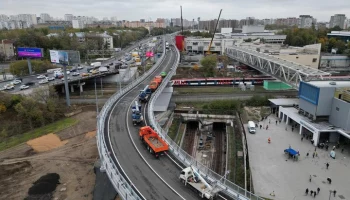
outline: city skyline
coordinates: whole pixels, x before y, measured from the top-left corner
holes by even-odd
[[[183,8],[183,15],[184,19],[196,19],[201,16],[201,20],[208,20],[217,18],[220,9],[223,8],[222,19],[243,19],[248,16],[252,16],[258,19],[297,17],[300,15],[311,15],[319,21],[329,22],[331,16],[337,13],[341,14],[350,15],[350,1],[346,0],[338,0],[336,3],[324,0],[315,1],[287,0],[280,1],[272,0],[250,0],[243,3],[233,0],[222,0],[216,3],[208,0],[194,0],[190,2],[183,0],[173,1],[175,0],[165,0],[161,2],[154,0],[145,1],[137,0],[123,0],[113,1],[107,0],[95,1],[87,0],[81,5],[81,1],[73,0],[52,0],[49,4],[42,0],[33,0],[29,2],[25,2],[18,0],[4,1],[0,9],[0,14],[11,15],[15,15],[24,13],[35,14],[39,17],[41,13],[49,13],[52,17],[63,19],[65,14],[71,13],[76,16],[93,16],[101,19],[106,18],[116,17],[120,20],[125,20],[136,21],[143,19],[155,21],[158,18],[176,18],[180,17],[180,4]]]

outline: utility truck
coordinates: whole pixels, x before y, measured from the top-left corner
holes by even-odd
[[[183,184],[190,187],[195,191],[197,191],[200,197],[203,198],[209,199],[213,199],[214,197],[220,190],[215,187],[211,186],[199,173],[196,169],[195,167],[191,166],[186,168],[185,168],[181,171],[179,179],[181,180]]]
[[[138,104],[138,101],[135,101],[134,105],[132,107],[132,117],[133,125],[135,125],[143,123],[143,118],[141,110],[141,105]]]
[[[139,101],[142,102],[148,102],[149,99],[152,93],[151,88],[150,90],[149,85],[147,85],[144,89],[140,91],[139,97]]]

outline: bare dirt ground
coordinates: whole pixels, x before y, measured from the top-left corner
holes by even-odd
[[[96,146],[96,140],[94,136],[94,132],[96,128],[96,114],[93,109],[85,108],[82,113],[78,114],[72,117],[79,120],[78,124],[60,132],[56,133],[61,140],[68,140],[67,144],[49,151],[38,153],[34,152],[26,143],[22,144],[10,149],[0,152],[0,199],[12,200],[13,199],[24,199],[27,195],[28,190],[32,185],[32,183],[42,176],[48,173],[58,173],[60,176],[60,183],[57,187],[53,195],[55,199],[59,200],[72,199],[92,199],[95,180],[95,175],[93,171],[94,162],[98,159],[98,154]]]

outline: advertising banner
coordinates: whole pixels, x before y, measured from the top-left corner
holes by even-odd
[[[150,51],[149,51],[147,52],[146,53],[146,57],[153,57],[154,55],[154,53]]]
[[[63,65],[68,65],[69,63],[68,57],[68,53],[63,51],[59,51],[58,54],[59,59],[59,63]]]
[[[43,56],[43,52],[42,48],[31,48],[23,47],[19,47],[17,48],[18,56],[18,57],[35,58],[42,58]]]
[[[58,56],[59,52],[55,50],[50,50],[50,59],[52,63],[59,63],[59,54]]]

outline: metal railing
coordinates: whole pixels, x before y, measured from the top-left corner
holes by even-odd
[[[149,70],[144,74],[134,81],[129,84],[120,91],[112,96],[104,105],[101,111],[98,116],[97,125],[97,145],[99,154],[101,161],[101,170],[106,172],[106,173],[115,189],[116,189],[119,195],[122,199],[141,200],[145,199],[142,195],[133,185],[121,167],[116,156],[115,159],[117,163],[115,163],[110,155],[110,154],[114,153],[108,150],[108,145],[106,144],[105,131],[105,122],[108,118],[109,113],[117,101],[128,92],[138,85],[158,68],[161,62],[165,56],[165,43],[163,38],[163,53],[161,57],[155,65]]]
[[[213,183],[217,183],[217,187],[220,187],[224,193],[228,195],[234,199],[245,200],[251,199],[254,200],[264,200],[256,195],[244,189],[232,182],[224,178],[204,165],[199,162],[185,151],[172,140],[157,122],[153,111],[154,107],[154,103],[159,96],[167,85],[176,71],[180,59],[180,55],[179,51],[175,48],[177,59],[173,66],[171,70],[165,78],[162,83],[157,90],[152,96],[148,104],[148,116],[151,125],[155,130],[169,145],[169,151],[181,162],[186,166],[194,165],[199,171],[202,176],[209,182]]]

